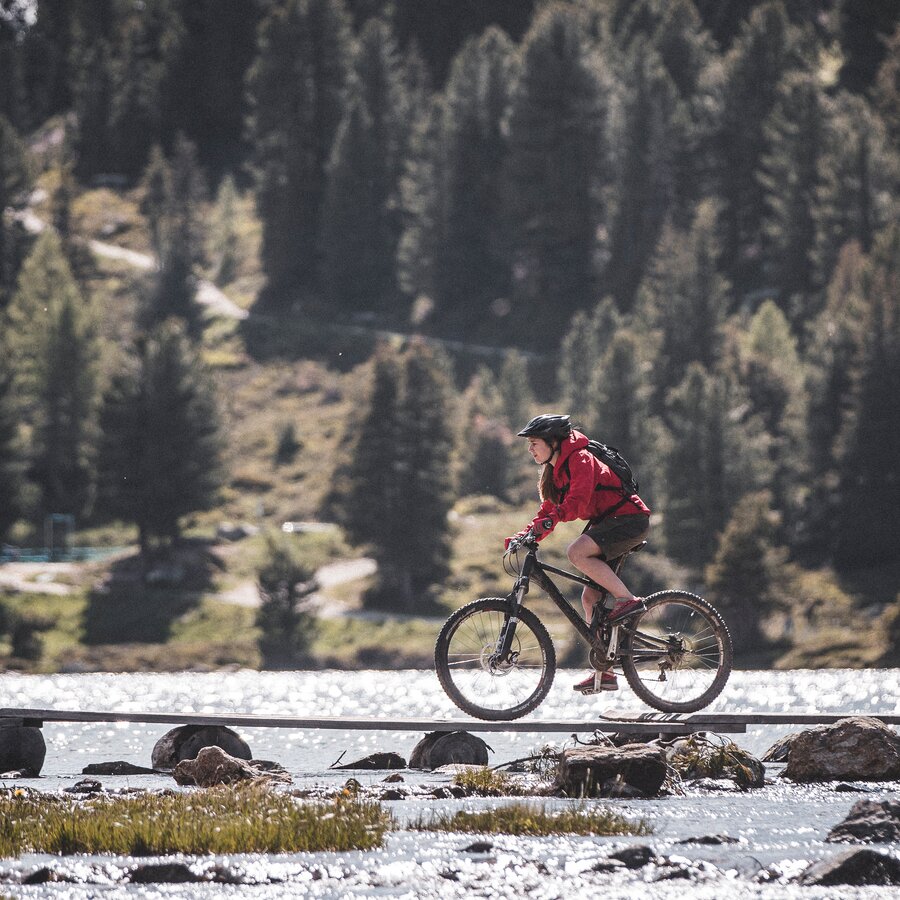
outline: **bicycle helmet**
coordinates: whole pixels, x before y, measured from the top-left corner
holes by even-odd
[[[569,415],[551,414],[544,414],[533,417],[517,436],[539,438],[551,443],[561,441],[568,437],[572,430]]]

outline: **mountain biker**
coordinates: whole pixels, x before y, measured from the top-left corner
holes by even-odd
[[[609,620],[616,621],[644,609],[644,600],[631,592],[606,562],[637,546],[648,535],[650,510],[637,494],[627,495],[618,476],[587,449],[588,438],[572,426],[569,415],[545,414],[534,417],[517,435],[528,439],[528,449],[536,463],[543,467],[538,487],[542,502],[536,516],[527,527],[505,541],[505,547],[531,533],[538,542],[548,535],[560,521],[587,520],[583,534],[567,547],[568,560],[581,572],[608,591],[616,601]],[[572,689],[586,693],[618,690],[617,678],[611,669],[592,673],[574,685]],[[582,594],[582,604],[586,621],[591,622],[593,609],[601,595],[596,589],[585,587]]]

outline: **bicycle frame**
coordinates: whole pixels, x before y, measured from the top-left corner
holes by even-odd
[[[542,562],[536,558],[536,548],[529,549],[513,589],[509,596],[510,604],[510,616],[498,648],[498,658],[505,659],[509,652],[515,632],[516,612],[524,601],[524,597],[528,592],[531,580],[535,581],[565,616],[576,631],[590,646],[594,646],[596,635],[593,629],[564,597],[547,573],[551,573],[600,592],[599,606],[608,594],[607,590],[588,578]],[[627,553],[619,558],[614,570],[618,572]]]

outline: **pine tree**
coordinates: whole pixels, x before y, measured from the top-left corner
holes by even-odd
[[[765,149],[764,123],[775,104],[777,87],[789,65],[790,36],[787,20],[781,3],[768,3],[755,10],[724,60],[724,78],[721,113],[717,132],[714,137],[716,193],[721,202],[720,226],[723,268],[740,295],[758,286],[762,223],[765,213],[764,198],[755,181],[755,173]]]
[[[515,349],[505,352],[497,383],[498,393],[503,417],[507,425],[516,431],[520,430],[533,415],[535,401],[529,377],[529,365],[525,356]]]
[[[231,175],[227,175],[220,184],[218,189],[209,238],[209,256],[212,262],[214,282],[220,286],[226,285],[237,276],[239,239],[237,227],[237,208],[239,196],[234,179]]]
[[[259,646],[264,668],[277,670],[296,669],[306,661],[315,629],[315,617],[309,609],[304,609],[303,600],[315,590],[315,583],[312,570],[301,559],[295,547],[286,542],[283,535],[277,538],[267,534],[264,560],[257,573],[260,603],[255,622],[260,630]]]
[[[16,380],[20,411],[31,421],[36,408],[42,369],[45,361],[46,337],[52,333],[58,310],[64,307],[81,308],[83,301],[64,254],[59,238],[53,230],[48,228],[37,239],[19,274],[16,291],[7,309],[4,330]]]
[[[840,0],[837,10],[840,46],[843,53],[843,63],[840,73],[840,85],[856,93],[862,93],[870,88],[880,65],[885,56],[887,40],[900,23],[900,14],[895,4],[885,3],[880,0]]]
[[[39,507],[42,514],[57,512],[79,516],[89,511],[93,497],[93,452],[95,437],[98,345],[92,312],[82,297],[54,230],[47,228],[37,240],[20,273],[17,290],[7,310],[7,346],[16,382],[17,411],[31,432],[30,476],[40,491]]]
[[[30,476],[40,488],[42,514],[60,513],[82,516],[90,513],[94,502],[95,480],[94,460],[96,441],[98,378],[97,370],[99,351],[95,326],[80,297],[67,293],[65,299],[57,300],[51,310],[48,327],[41,338],[41,355],[38,360],[37,413],[34,425]]]
[[[824,136],[825,148],[820,160],[820,188],[816,210],[817,241],[815,256],[818,278],[825,282],[829,279],[841,248],[847,241],[857,241],[866,254],[873,248],[875,234],[893,221],[896,214],[894,201],[895,187],[900,176],[900,154],[891,147],[883,124],[862,98],[840,93],[829,104],[828,127]]]
[[[900,412],[897,401],[900,388],[900,226],[894,225],[880,234],[873,251],[863,289],[869,308],[865,337],[852,402],[843,433],[839,485],[839,515],[835,524],[835,557],[838,564],[847,569],[889,562],[895,559],[900,539]]]
[[[627,311],[632,308],[634,296],[677,195],[674,150],[685,142],[686,111],[658,56],[644,39],[636,39],[630,47],[624,89],[622,134],[615,144],[621,148],[616,193],[619,203],[611,225],[610,258],[604,277],[604,286],[616,297],[620,310]]]
[[[431,102],[428,114],[413,127],[400,184],[400,194],[404,227],[398,246],[397,259],[398,281],[403,292],[433,310],[437,290],[437,262],[445,240],[443,211],[446,201],[442,175],[445,169],[443,136],[446,107],[441,96]]]
[[[266,302],[287,305],[295,298],[316,290],[319,270],[320,229],[326,167],[337,130],[345,111],[345,95],[350,63],[350,33],[348,16],[341,0],[291,0],[272,8],[260,27],[258,55],[249,75],[252,104],[252,139],[255,146],[258,177],[257,205],[263,228],[261,256],[267,280]]]
[[[607,223],[607,212],[601,201],[601,189],[609,174],[603,170],[606,156],[604,133],[608,92],[599,73],[588,56],[588,43],[583,21],[577,11],[562,5],[550,5],[537,16],[521,48],[520,76],[514,91],[509,123],[509,197],[512,234],[513,295],[517,315],[513,339],[532,346],[545,346],[561,337],[566,322],[574,311],[588,306],[596,294],[597,231]]]
[[[158,224],[161,250],[158,271],[142,313],[142,323],[147,329],[171,316],[179,317],[187,323],[190,332],[195,335],[201,330],[201,314],[196,302],[197,281],[194,269],[204,261],[205,249],[205,238],[200,208],[206,193],[203,175],[198,165],[195,146],[182,135],[177,140],[172,161],[167,172],[152,176],[155,181],[158,177],[166,188],[166,192],[162,217]]]
[[[16,130],[4,116],[0,114],[0,213],[10,206],[17,197],[25,191],[29,181],[27,172],[24,146]],[[13,286],[15,271],[14,258],[15,242],[13,226],[5,215],[0,214],[0,313],[5,306]]]
[[[784,560],[773,548],[777,525],[777,516],[770,508],[768,495],[764,491],[746,495],[736,504],[734,511],[718,542],[714,560],[706,569],[706,581],[709,598],[725,618],[736,649],[741,654],[764,648],[766,643],[762,629],[764,617],[778,603],[778,567]]]
[[[146,17],[135,17],[125,23],[118,57],[112,65],[112,94],[109,113],[109,129],[113,144],[114,170],[133,177],[141,173],[146,165],[150,149],[162,140],[163,124],[161,120],[162,85],[163,74],[158,49]]]
[[[459,462],[457,476],[460,496],[486,494],[505,499],[512,484],[515,468],[512,457],[515,433],[506,422],[503,412],[503,404],[493,373],[486,367],[481,367],[471,380],[461,400],[460,418],[465,424],[457,437],[457,458]]]
[[[455,436],[452,385],[447,360],[423,344],[412,344],[404,361],[404,389],[400,410],[401,429],[395,475],[400,480],[405,513],[393,526],[393,533],[390,538],[391,550],[380,562],[380,595],[382,605],[386,600],[407,612],[420,609],[430,592],[449,572],[450,534],[448,515],[455,499],[452,475],[452,449]]]
[[[214,391],[184,331],[176,321],[168,321],[141,340],[120,371],[115,374],[104,397],[100,416],[101,436],[99,447],[100,500],[103,511],[138,526],[141,551],[146,559],[155,542],[170,543],[178,540],[183,516],[213,507],[222,478],[221,438]]]
[[[821,149],[825,125],[821,89],[812,75],[791,72],[779,86],[777,100],[765,126],[766,148],[761,159],[757,176],[765,196],[766,213],[763,222],[764,267],[768,284],[775,292],[782,306],[795,321],[807,318],[810,294],[817,288],[813,257],[816,240],[815,218],[819,187]]]
[[[710,202],[699,205],[691,230],[687,234],[671,228],[666,229],[640,288],[635,319],[647,340],[660,345],[650,376],[656,389],[650,407],[657,414],[662,413],[665,391],[682,380],[690,363],[698,362],[708,370],[713,370],[721,354],[723,324],[733,305],[730,286],[717,267],[719,247],[717,236],[716,209]]]
[[[887,51],[883,62],[877,74],[873,94],[873,102],[884,123],[893,146],[900,146],[900,23],[886,43]]]
[[[111,51],[108,41],[101,39],[93,43],[82,46],[76,52],[75,76],[73,90],[74,123],[71,138],[75,160],[75,173],[84,182],[96,175],[112,171],[115,162],[112,150],[115,144],[109,127],[112,102],[112,72]]]
[[[852,404],[854,380],[865,339],[869,309],[862,293],[866,260],[858,243],[850,242],[842,249],[831,282],[827,288],[825,305],[821,313],[810,323],[807,349],[805,355],[807,366],[807,466],[810,473],[809,492],[805,514],[805,532],[798,544],[807,557],[822,565],[831,558],[834,522],[839,521],[837,486],[839,461],[838,439]]]
[[[0,541],[4,538],[10,527],[19,517],[22,511],[22,491],[24,480],[25,461],[19,441],[18,419],[14,401],[14,383],[9,356],[0,338]]]
[[[391,31],[384,21],[370,20],[362,31],[348,110],[337,134],[328,172],[328,183],[323,210],[322,239],[323,280],[338,310],[363,310],[390,311],[396,304],[396,257],[401,228],[399,212],[399,182],[407,139],[408,105],[399,57]]]
[[[474,337],[496,323],[497,301],[509,296],[509,255],[504,216],[502,172],[508,156],[508,143],[503,128],[509,107],[513,75],[513,45],[507,36],[493,27],[478,38],[467,41],[454,61],[445,93],[446,112],[442,140],[443,164],[440,171],[445,199],[441,209],[443,240],[439,243],[435,267],[436,299],[441,320]]]
[[[766,301],[755,314],[741,340],[740,355],[741,382],[746,390],[751,409],[758,415],[769,438],[766,486],[771,490],[773,507],[783,514],[785,531],[792,539],[799,520],[801,501],[806,481],[805,450],[807,443],[805,428],[807,418],[804,370],[799,356],[797,341],[784,314],[773,301]]]
[[[142,197],[140,209],[147,221],[152,248],[158,259],[162,257],[164,251],[165,229],[164,221],[166,213],[167,200],[171,193],[171,171],[162,149],[158,144],[151,149],[149,160],[141,181]]]
[[[668,553],[680,562],[700,567],[711,559],[718,534],[725,526],[738,499],[760,484],[765,434],[758,421],[747,421],[746,401],[734,379],[720,374],[711,375],[698,363],[691,363],[683,380],[668,396],[665,424],[668,432],[662,472],[662,493],[664,497],[663,532]]]
[[[590,313],[580,309],[572,318],[570,327],[561,344],[557,374],[557,385],[562,409],[571,410],[575,415],[584,419],[584,424],[589,430],[595,426],[591,411],[594,385],[590,375],[599,365],[615,333],[623,325],[623,320],[616,307],[615,301],[610,297],[605,297]]]

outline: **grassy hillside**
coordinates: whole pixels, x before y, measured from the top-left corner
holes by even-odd
[[[8,590],[0,594],[5,621],[0,652],[6,666],[35,671],[169,669],[260,665],[254,609],[232,601],[252,591],[263,543],[261,536],[230,542],[216,540],[221,522],[243,523],[260,532],[279,530],[284,521],[317,520],[344,452],[345,436],[369,384],[366,359],[375,339],[363,330],[338,332],[327,323],[254,316],[247,320],[209,316],[201,349],[218,387],[225,435],[228,478],[218,507],[184,522],[187,540],[176,562],[180,573],[173,583],[144,584],[136,575],[132,550],[110,563],[86,565],[66,574],[43,573],[68,591],[52,595]],[[895,598],[898,571],[871,573],[869,579],[840,584],[830,572],[808,573],[791,571],[784,578],[790,589],[782,610],[766,624],[773,648],[755,657],[737,655],[747,665],[868,665],[889,661],[888,620],[880,616],[880,606]],[[322,590],[320,615],[311,651],[310,665],[350,667],[428,665],[440,620],[363,617],[359,602],[367,581],[359,579]],[[504,595],[511,585],[500,564],[503,537],[521,528],[533,513],[533,499],[509,507],[490,497],[461,499],[452,515],[454,532],[452,572],[439,597],[447,612],[475,597]],[[127,259],[85,252],[80,279],[99,309],[106,376],[132,335],[136,300],[147,272]],[[72,226],[82,249],[95,240],[143,255],[151,252],[138,189],[121,193],[103,189],[84,192],[72,204]],[[241,243],[234,281],[221,287],[240,308],[249,308],[262,282],[257,262],[259,228],[249,198],[242,199],[237,229]],[[630,562],[628,581],[639,594],[675,585],[703,590],[697,578],[651,550]],[[350,547],[337,531],[294,536],[309,568],[365,555],[366,547]],[[548,619],[563,664],[582,665],[585,655],[550,602],[533,595],[529,600]],[[105,523],[82,530],[75,543],[118,546],[134,544],[134,528]],[[547,558],[560,565],[567,542],[578,534],[578,525],[568,525],[547,544]],[[533,498],[534,474],[523,453],[522,498]],[[290,428],[297,442],[294,454],[278,453],[279,443]],[[44,196],[51,196],[57,177],[51,169],[40,178]],[[51,215],[46,198],[33,211],[46,221]]]

